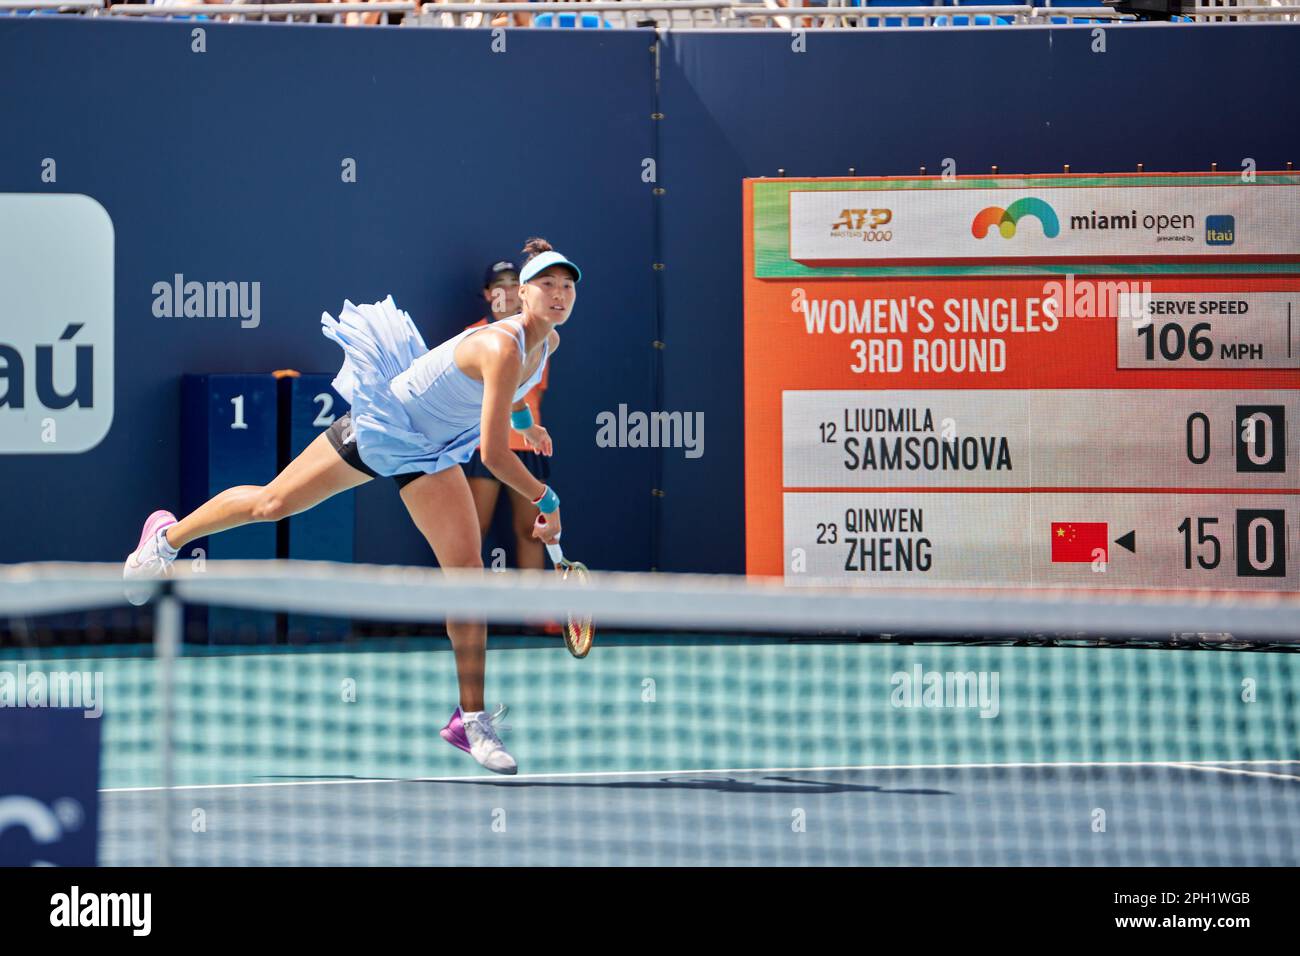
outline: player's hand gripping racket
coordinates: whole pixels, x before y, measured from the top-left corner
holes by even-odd
[[[591,616],[582,617],[574,615],[569,615],[564,631],[565,643],[571,654],[577,658],[584,658],[590,652],[594,639],[594,630]],[[589,571],[583,563],[571,561],[565,558],[557,536],[555,541],[546,545],[547,550],[562,580],[577,586],[586,586],[589,580]],[[540,520],[544,524],[545,520],[543,515]]]

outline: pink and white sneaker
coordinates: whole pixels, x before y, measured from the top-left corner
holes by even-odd
[[[471,720],[465,720],[462,709],[458,706],[446,725],[440,732],[440,736],[446,741],[470,754],[483,766],[493,772],[510,775],[517,773],[517,762],[506,750],[496,731],[494,723],[505,715],[506,709],[503,704],[495,713],[489,716],[486,711],[480,712]]]
[[[153,588],[145,583],[168,575],[177,552],[168,546],[162,536],[166,529],[178,523],[176,517],[168,511],[160,510],[150,515],[143,528],[137,549],[128,556],[124,565],[123,575],[127,600],[133,605],[140,606],[148,602],[153,593]]]

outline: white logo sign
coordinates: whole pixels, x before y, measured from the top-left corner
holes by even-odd
[[[80,803],[72,798],[66,797],[56,800],[52,809],[40,801],[27,796],[14,795],[0,797],[0,836],[8,829],[20,827],[28,831],[30,840],[38,845],[47,846],[57,843],[67,831],[74,831],[80,828],[84,821],[84,811]],[[34,860],[32,866],[53,866],[54,864],[41,860]]]
[[[1251,257],[1292,255],[1300,242],[1300,222],[1295,215],[1300,185],[1273,183],[1221,185],[1043,185],[1028,181],[1014,188],[890,189],[818,191],[792,190],[789,195],[789,258],[815,268],[904,264],[912,266],[1025,262],[1127,261],[1160,262],[1187,257]]]
[[[0,194],[0,331],[0,454],[82,453],[96,446],[107,434],[113,421],[114,372],[114,228],[106,209],[87,195]]]

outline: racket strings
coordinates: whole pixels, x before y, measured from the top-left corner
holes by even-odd
[[[590,652],[594,639],[594,630],[591,616],[583,616],[570,614],[565,627],[565,642],[570,653],[577,658],[583,658]],[[567,582],[571,581],[578,586],[585,586],[589,580],[589,573],[585,565],[578,562],[572,562],[565,559],[560,568],[561,579]]]

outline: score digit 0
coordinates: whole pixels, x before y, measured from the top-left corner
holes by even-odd
[[[1282,509],[1236,509],[1235,516],[1236,577],[1285,577],[1287,565],[1286,516]],[[1183,569],[1192,570],[1193,557],[1201,569],[1210,571],[1220,567],[1223,552],[1220,537],[1211,530],[1221,520],[1215,516],[1188,516],[1176,527],[1183,539]]]
[[[1235,436],[1236,471],[1240,473],[1263,472],[1286,472],[1286,459],[1277,452],[1284,435],[1284,410],[1282,406],[1238,406],[1235,411],[1239,430]],[[1212,445],[1210,420],[1207,414],[1196,410],[1186,419],[1186,454],[1189,461],[1198,465],[1205,464],[1210,458]]]

